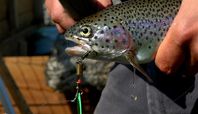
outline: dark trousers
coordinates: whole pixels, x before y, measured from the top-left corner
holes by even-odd
[[[114,68],[110,73],[106,86],[103,91],[99,102],[95,110],[95,114],[198,114],[198,75],[196,76],[184,78],[181,76],[166,76],[157,72],[155,65],[153,68],[153,64],[147,67],[153,71],[146,70],[150,73],[148,74],[153,76],[154,83],[152,84],[147,83],[142,77],[141,79],[141,74],[137,73],[139,76],[136,75],[134,79],[133,75],[134,75],[132,66],[127,65],[117,64]],[[133,96],[137,96],[137,98],[131,97]]]

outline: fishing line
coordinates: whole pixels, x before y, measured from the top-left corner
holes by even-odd
[[[139,96],[134,95],[135,83],[135,79],[136,81],[135,77],[136,73],[136,69],[133,67],[134,71],[133,70],[132,83],[132,93],[131,98],[135,101],[137,101],[138,97]]]

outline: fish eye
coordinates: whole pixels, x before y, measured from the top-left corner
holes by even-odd
[[[91,31],[92,32],[90,27],[88,26],[84,26],[80,28],[80,35],[84,37],[89,37],[91,35]]]

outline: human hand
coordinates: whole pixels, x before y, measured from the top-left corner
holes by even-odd
[[[69,14],[66,8],[65,10],[64,8],[59,1],[60,0],[45,0],[45,4],[48,11],[49,15],[55,24],[57,28],[60,33],[64,33],[65,31],[66,30],[75,23],[74,19]],[[112,4],[111,0],[97,0],[98,3],[101,3],[99,4],[105,7],[107,7]]]
[[[185,73],[189,75],[193,75],[197,73],[198,71],[198,10],[197,3],[198,5],[198,0],[183,0],[179,11],[167,33],[167,34],[164,40],[160,46],[157,53],[155,61],[156,64],[161,71],[167,74],[171,74],[177,72],[181,67],[185,69]]]

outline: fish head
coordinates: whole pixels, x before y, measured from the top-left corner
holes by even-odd
[[[103,59],[110,60],[114,61],[115,59],[122,58],[123,54],[132,49],[133,49],[133,44],[131,36],[129,33],[122,24],[115,24],[101,23],[96,21],[92,21],[92,22],[83,20],[71,27],[65,34],[66,41],[67,40],[69,40],[74,42],[79,45],[72,47],[70,47],[66,48],[66,53],[72,56],[79,56],[81,57],[85,55],[85,53],[90,52],[88,56],[86,57],[93,59]]]

